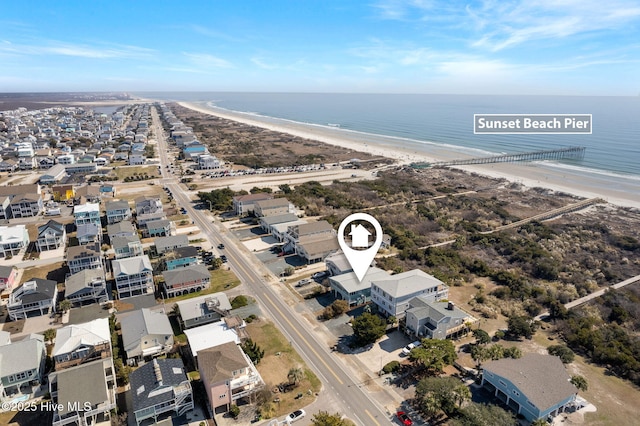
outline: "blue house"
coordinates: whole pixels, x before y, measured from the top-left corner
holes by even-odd
[[[578,389],[570,381],[570,377],[559,357],[548,355],[529,353],[518,359],[507,358],[486,363],[483,367],[482,386],[491,392],[501,401],[518,414],[524,416],[527,420],[532,422],[540,418],[545,419],[554,417],[575,405]]]
[[[168,252],[164,253],[163,258],[166,270],[172,270],[186,267],[190,265],[195,265],[198,261],[198,253],[196,248],[192,246],[188,246],[186,247],[179,247],[172,250]]]

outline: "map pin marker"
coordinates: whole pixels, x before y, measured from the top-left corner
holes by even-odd
[[[378,221],[370,215],[365,213],[354,213],[343,220],[338,229],[338,242],[347,260],[353,269],[359,282],[364,278],[382,242],[383,236],[382,229]],[[350,247],[346,242],[344,238],[344,231],[348,224],[358,220],[370,223],[375,228],[375,240],[372,246],[369,246],[368,241],[369,232],[360,224],[351,227],[350,235],[352,236],[352,242]],[[352,247],[369,247],[365,250],[357,250]]]

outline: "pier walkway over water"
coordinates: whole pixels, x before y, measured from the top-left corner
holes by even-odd
[[[586,147],[568,147],[551,150],[546,150],[522,153],[511,154],[465,159],[447,161],[431,163],[413,163],[409,166],[418,169],[433,167],[442,167],[464,165],[471,165],[497,163],[512,162],[522,162],[546,160],[575,159],[583,159]]]

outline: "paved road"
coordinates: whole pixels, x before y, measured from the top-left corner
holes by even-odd
[[[210,240],[213,245],[223,242],[226,246],[225,252],[232,270],[251,292],[252,296],[259,302],[261,306],[323,382],[324,390],[332,393],[341,406],[333,408],[346,415],[360,425],[382,425],[391,424],[391,417],[379,408],[360,385],[358,379],[352,377],[348,369],[332,356],[328,348],[317,340],[291,307],[283,301],[280,297],[254,268],[251,261],[246,259],[245,255],[220,233],[205,214],[193,208],[192,203],[182,187],[176,182],[175,178],[166,177],[165,170],[168,163],[165,133],[159,127],[159,120],[153,108],[154,120],[165,186],[170,189],[177,204],[186,208],[189,215],[195,223]]]

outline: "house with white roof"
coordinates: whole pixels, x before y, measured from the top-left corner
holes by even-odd
[[[100,359],[109,358],[112,356],[111,337],[108,318],[100,318],[81,324],[73,324],[67,325],[58,329],[56,335],[55,344],[51,355],[55,363],[55,367],[56,371]]]
[[[378,280],[373,281],[371,287],[371,301],[376,304],[379,312],[387,316],[394,316],[399,319],[405,317],[405,312],[409,307],[409,301],[418,296],[422,296],[428,300],[436,301],[448,298],[448,286],[436,278],[418,269],[417,269],[393,275],[388,279]]]
[[[219,159],[213,155],[209,155],[205,154],[198,157],[198,167],[200,170],[217,169],[221,168],[221,163]]]
[[[15,225],[13,226],[0,226],[0,257],[4,258],[17,255],[28,247],[30,241],[27,229],[25,225]]]
[[[131,312],[124,313],[118,316],[121,325],[123,344],[126,355],[127,363],[132,366],[143,360],[147,360],[151,358],[168,352],[172,349],[174,342],[172,329],[168,318],[164,312],[144,308]]]
[[[99,203],[85,203],[87,204],[79,205],[74,207],[74,212],[75,222],[76,226],[87,223],[93,223],[101,227],[100,212]]]
[[[246,336],[246,324],[242,319],[236,318],[226,317],[220,321],[184,330],[186,336],[188,341],[192,356],[197,366],[197,356],[200,351],[221,345],[225,343],[232,342],[239,345]]]
[[[112,266],[113,274],[119,299],[145,294],[154,294],[153,269],[148,256],[146,255],[132,257],[112,260]]]

